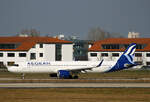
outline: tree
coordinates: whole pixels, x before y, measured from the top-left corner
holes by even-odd
[[[108,38],[121,37],[123,37],[118,33],[111,33],[107,32],[99,27],[94,27],[96,28],[91,28],[88,33],[87,39],[90,40],[97,41],[98,40],[102,40]]]
[[[30,32],[30,36],[40,36],[40,32],[35,29],[31,29]]]
[[[40,32],[35,29],[25,29],[21,30],[21,31],[18,35],[22,34],[23,35],[27,35],[32,37],[35,36],[40,36]]]
[[[115,38],[123,38],[123,36],[119,33],[111,33],[112,37]]]

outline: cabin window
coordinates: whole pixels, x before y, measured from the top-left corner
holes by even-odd
[[[142,57],[142,53],[135,53],[135,57]]]
[[[43,53],[39,53],[39,56],[42,57],[43,57]]]
[[[31,61],[32,60],[36,59],[36,53],[31,53],[30,56]]]
[[[112,53],[112,56],[115,57],[119,57],[119,53]]]
[[[93,57],[97,57],[97,53],[90,53],[90,56]]]
[[[108,57],[108,53],[101,53],[101,56],[104,57]]]
[[[0,57],[3,57],[3,53],[0,53]]]
[[[10,57],[15,57],[15,53],[8,53],[7,56]]]
[[[19,53],[19,57],[26,57],[26,53]]]

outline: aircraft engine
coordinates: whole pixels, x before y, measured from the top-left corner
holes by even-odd
[[[57,75],[58,77],[59,78],[64,79],[68,79],[72,78],[72,76],[69,71],[65,70],[59,70]]]

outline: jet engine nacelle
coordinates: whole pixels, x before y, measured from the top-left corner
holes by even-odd
[[[65,70],[59,70],[58,72],[58,76],[57,74],[58,78],[65,79],[70,79],[71,77],[71,75],[69,71]]]

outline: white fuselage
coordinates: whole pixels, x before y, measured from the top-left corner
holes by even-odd
[[[103,61],[102,65],[100,67],[96,67],[98,64],[99,66],[100,61],[93,61],[95,62],[87,61],[58,61],[50,62],[47,61],[43,62],[23,62],[15,63],[20,66],[12,66],[8,67],[8,71],[16,73],[56,73],[60,70],[73,70],[84,69],[83,72],[85,71],[88,72],[106,72],[110,70],[116,63],[116,61]],[[93,67],[92,70],[88,70],[88,68],[90,68]]]

